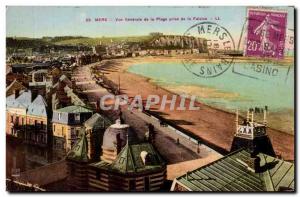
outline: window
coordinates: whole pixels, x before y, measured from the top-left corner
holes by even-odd
[[[19,118],[20,117],[16,116],[16,122],[15,120],[17,126],[18,124],[19,126]]]
[[[75,121],[80,121],[80,114],[75,114]]]
[[[41,121],[40,126],[42,130],[44,127],[43,121]]]
[[[37,126],[37,120],[34,120],[34,125],[36,129]]]
[[[72,123],[74,123],[75,119],[74,114],[69,114],[69,121]]]
[[[22,118],[22,125],[24,125],[24,118]]]
[[[53,125],[53,130],[55,133],[55,125]]]
[[[61,120],[61,113],[58,113],[58,120]]]

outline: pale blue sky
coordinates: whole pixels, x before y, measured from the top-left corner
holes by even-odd
[[[229,30],[235,40],[239,37],[246,14],[246,7],[62,7],[40,7],[24,6],[26,7],[8,6],[6,16],[6,36],[37,37],[48,36],[63,36],[70,35],[95,37],[108,36],[146,35],[152,32],[161,32],[167,34],[177,34],[181,35],[191,26],[197,23],[197,21],[151,22],[121,22],[117,23],[114,21],[116,17],[124,18],[137,17],[168,17],[206,17],[210,20],[215,17],[220,17],[220,20],[216,22]],[[293,8],[289,8],[285,7],[284,9],[288,9],[288,28],[293,28]],[[87,17],[93,19],[97,17],[106,17],[111,21],[107,22],[84,22]]]

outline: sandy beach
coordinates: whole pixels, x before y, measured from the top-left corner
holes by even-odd
[[[197,101],[195,105],[200,107],[200,110],[192,111],[170,111],[168,107],[163,111],[158,108],[159,104],[150,109],[155,112],[166,119],[196,135],[201,139],[223,149],[229,151],[231,146],[235,129],[235,114],[211,107]],[[144,99],[150,94],[155,94],[160,96],[167,95],[170,100],[173,94],[170,90],[178,93],[175,88],[173,91],[171,86],[168,90],[153,83],[147,78],[126,71],[131,65],[146,62],[178,62],[182,60],[182,58],[174,57],[140,57],[138,58],[132,58],[109,60],[104,60],[101,64],[101,70],[105,75],[108,78],[117,84],[120,77],[121,91],[122,94],[126,94],[130,97],[133,97],[138,94]],[[281,155],[286,160],[294,160],[294,136],[276,129],[268,128],[268,134],[270,137],[274,148],[277,155]],[[234,98],[238,96],[225,93],[221,94],[212,90],[205,90],[201,95],[203,98],[208,93],[217,97],[222,96],[229,98]],[[195,87],[190,87],[189,91],[195,91]],[[190,101],[186,99],[186,106],[188,106]],[[178,99],[175,106],[179,106],[179,101]],[[205,62],[206,60],[201,59],[197,60]],[[242,59],[241,61],[246,61]]]

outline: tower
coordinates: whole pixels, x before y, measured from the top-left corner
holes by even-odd
[[[85,132],[86,131],[82,130],[80,139],[79,139],[73,147],[68,153],[66,157],[67,168],[68,170],[67,184],[70,191],[87,191],[88,187],[88,171],[87,166],[90,160],[88,156],[88,143]]]
[[[267,154],[271,156],[276,156],[270,140],[267,134],[267,107],[266,105],[264,109],[255,107],[255,109],[251,108],[247,111],[247,116],[246,121],[245,119],[241,125],[239,122],[239,113],[237,109],[236,114],[236,130],[232,144],[231,148],[231,152],[239,149],[244,148],[248,149],[252,152],[258,152]],[[263,120],[264,121],[260,122],[254,120],[254,115],[263,112]],[[251,116],[251,121],[250,119]]]

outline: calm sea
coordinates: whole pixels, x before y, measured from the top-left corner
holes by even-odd
[[[202,78],[195,75],[190,72],[180,63],[173,63],[147,63],[132,65],[127,71],[150,78],[153,82],[158,84],[163,87],[173,86],[174,87],[178,86],[183,87],[204,87],[220,93],[231,94],[236,95],[233,97],[225,97],[205,96],[205,98],[197,97],[200,101],[212,106],[232,111],[238,108],[245,111],[247,108],[256,106],[261,107],[267,105],[270,111],[277,111],[294,110],[294,70],[293,66],[282,66],[266,64],[262,64],[258,65],[249,63],[236,63],[229,68],[226,72],[216,77],[208,78]],[[200,67],[208,63],[203,64],[194,65],[193,70],[197,71],[197,66]],[[184,88],[182,90],[184,93]]]

